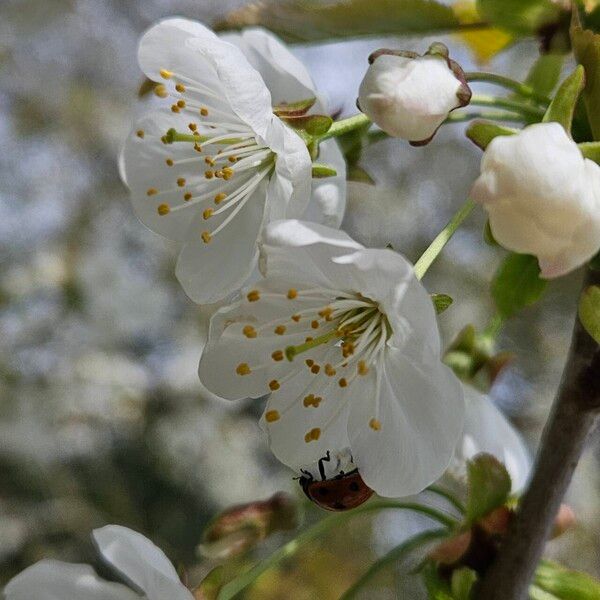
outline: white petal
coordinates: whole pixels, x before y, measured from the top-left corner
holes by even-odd
[[[346,205],[346,162],[340,150],[336,140],[332,139],[321,144],[318,161],[336,169],[337,175],[323,179],[313,179],[311,200],[303,216],[303,220],[314,222],[336,228],[340,226],[344,216]]]
[[[90,566],[86,565],[72,564],[49,560],[43,560],[25,570],[11,580],[4,589],[5,600],[139,600],[139,595],[122,585],[101,580]]]
[[[349,436],[354,460],[365,482],[379,494],[388,497],[404,496],[418,493],[438,478],[448,466],[462,430],[464,419],[464,405],[462,387],[452,372],[440,362],[417,365],[407,360],[400,351],[389,347],[382,367],[381,384],[377,407],[374,399],[370,397],[352,404],[349,425]],[[381,429],[376,431],[369,427],[370,418],[377,418],[381,424]]]
[[[277,37],[263,28],[248,28],[239,33],[221,34],[221,38],[239,47],[244,53],[247,59],[254,68],[258,70],[270,91],[274,104],[279,104],[283,102],[290,102],[307,99],[316,95],[315,86],[308,71],[299,59],[297,59]]]
[[[256,190],[232,220],[207,244],[202,241],[201,234],[204,230],[211,231],[236,208],[234,207],[227,211],[218,219],[214,217],[206,221],[199,214],[188,230],[187,240],[180,253],[176,268],[176,276],[188,296],[197,303],[208,304],[219,300],[239,289],[251,275],[256,265],[258,253],[257,243],[263,220],[266,183],[264,179]]]
[[[164,600],[168,598],[174,600],[193,600],[193,596],[181,582],[174,567],[162,551],[149,540],[140,534],[124,527],[112,525],[94,530],[93,537],[104,559],[115,569],[146,594],[149,600]]]
[[[490,398],[480,393],[470,386],[465,385],[466,417],[463,437],[457,448],[454,462],[462,473],[465,469],[466,461],[483,452],[492,454],[505,465],[512,479],[512,491],[516,493],[521,491],[526,485],[531,468],[531,457],[520,435],[496,406]]]

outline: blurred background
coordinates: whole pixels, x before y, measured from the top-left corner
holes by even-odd
[[[208,519],[230,504],[265,498],[280,489],[301,497],[292,473],[272,459],[256,422],[262,408],[258,402],[230,404],[202,392],[196,374],[205,325],[201,310],[186,298],[173,276],[177,248],[146,229],[135,219],[117,170],[118,150],[141,106],[136,93],[143,80],[135,59],[139,34],[160,17],[182,15],[211,24],[244,2],[219,0],[4,0],[0,1],[0,225],[0,587],[17,572],[44,556],[79,562],[95,562],[89,531],[106,523],[120,523],[142,532],[163,548],[175,564],[189,568],[198,562],[196,548]],[[350,183],[345,229],[368,246],[391,245],[414,261],[463,200],[476,174],[481,153],[464,138],[462,125],[445,126],[432,145],[417,150],[395,139],[369,147],[361,163],[378,184]],[[493,389],[493,396],[534,449],[562,368],[570,336],[579,274],[553,282],[543,302],[512,320],[501,334],[500,346],[517,357]],[[411,522],[389,520],[357,523],[356,529],[335,533],[329,544],[312,548],[286,570],[264,578],[251,595],[262,598],[335,598],[378,553],[402,539]],[[446,344],[469,322],[482,328],[494,312],[487,286],[503,253],[482,243],[483,216],[479,213],[459,232],[425,280],[430,292],[451,294],[456,303],[439,318]],[[424,51],[433,38],[405,37],[293,46],[336,111],[351,115],[368,54],[382,45]],[[578,526],[549,547],[549,552],[569,565],[600,576],[600,524],[598,440],[596,435],[578,470],[569,497],[578,517]],[[536,42],[518,42],[485,67],[524,79],[537,54]],[[474,57],[458,38],[439,35],[466,70],[475,68]],[[393,597],[391,582],[382,580],[377,598]],[[317,518],[307,506],[305,520]]]

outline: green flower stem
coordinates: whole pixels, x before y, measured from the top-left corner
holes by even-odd
[[[504,76],[487,72],[466,72],[465,76],[468,82],[480,82],[498,85],[511,90],[526,98],[529,98],[541,104],[549,105],[551,98],[538,93],[530,86]]]
[[[556,596],[547,592],[540,588],[534,585],[529,588],[529,596],[530,600],[561,600]]]
[[[477,119],[480,119],[496,121],[519,122],[523,122],[523,115],[515,112],[485,111],[455,111],[450,114],[445,121],[444,124],[466,122]]]
[[[409,510],[426,515],[449,529],[456,525],[456,520],[448,515],[433,508],[415,503],[409,503],[392,500],[384,500],[378,499],[353,510],[332,515],[323,519],[277,550],[270,556],[224,586],[218,594],[217,600],[230,600],[249,586],[263,573],[270,568],[277,565],[295,553],[304,545],[322,536],[330,530],[341,526],[354,517],[366,513],[384,509],[400,509]]]
[[[445,499],[455,508],[462,514],[466,513],[466,509],[463,503],[458,500],[455,496],[448,491],[442,488],[435,485],[431,485],[424,491],[427,491]]]
[[[475,202],[469,198],[459,209],[448,223],[421,256],[415,264],[414,269],[415,274],[418,279],[422,279],[428,269],[463,222],[472,211],[475,206]]]
[[[446,537],[449,532],[445,529],[437,529],[435,530],[427,531],[410,538],[373,563],[367,571],[341,596],[339,600],[353,600],[366,584],[385,567],[402,559],[425,544],[434,540]]]
[[[318,136],[318,142],[331,138],[336,137],[365,126],[371,123],[370,119],[364,113],[360,113],[350,117],[336,121],[335,121],[327,132],[321,136]]]
[[[511,110],[536,119],[541,120],[545,113],[545,109],[534,107],[512,99],[494,96],[480,95],[473,95],[469,104],[476,106],[484,106]]]

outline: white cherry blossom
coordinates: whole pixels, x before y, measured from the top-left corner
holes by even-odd
[[[508,250],[537,256],[543,277],[548,279],[561,276],[579,267],[596,254],[600,248],[600,167],[589,159],[585,159],[576,145],[559,123],[540,123],[527,127],[516,135],[495,137],[486,149],[481,164],[481,174],[472,187],[471,197],[482,204],[488,213],[491,230],[496,240]]]
[[[429,295],[413,273],[412,267],[403,257],[390,250],[366,249],[342,232],[312,223],[289,220],[271,223],[266,228],[260,263],[266,278],[247,291],[243,300],[219,310],[211,319],[208,342],[201,359],[199,372],[202,383],[216,395],[227,399],[258,398],[271,392],[262,420],[275,455],[292,469],[314,471],[316,462],[330,452],[333,460],[327,464],[328,471],[356,466],[366,484],[383,496],[402,496],[418,492],[439,477],[448,465],[462,430],[464,413],[462,387],[450,369],[440,362],[440,341],[435,312]]]
[[[93,539],[104,560],[127,585],[109,582],[100,578],[90,566],[81,564],[73,564],[52,560],[43,560],[28,568],[11,580],[3,591],[7,600],[167,600],[193,600],[194,596],[181,582],[174,567],[162,551],[149,540],[140,534],[122,526],[110,525],[93,531]]]
[[[303,100],[316,94],[307,71],[276,38],[258,30],[221,39],[200,23],[177,18],[159,22],[144,35],[140,43],[138,57],[141,68],[149,79],[163,82],[154,90],[166,105],[143,117],[134,127],[124,146],[120,160],[121,174],[131,191],[134,208],[141,221],[159,234],[182,243],[176,274],[186,293],[199,304],[214,302],[237,290],[254,271],[258,254],[257,242],[264,224],[274,219],[303,216],[339,227],[345,204],[345,165],[335,141],[323,144],[320,161],[328,161],[338,172],[337,178],[314,185],[315,202],[309,207],[311,191],[311,159],[303,139],[272,112],[274,102]],[[326,110],[321,102],[317,108]]]

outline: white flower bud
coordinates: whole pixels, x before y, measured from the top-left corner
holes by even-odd
[[[448,49],[440,43],[432,45],[426,54],[422,56],[415,53],[380,49],[368,58],[371,64],[360,86],[358,104],[360,110],[389,135],[409,140],[414,145],[422,145],[428,143],[451,111],[469,103],[472,94],[460,66],[448,58]]]
[[[517,252],[535,255],[539,261],[542,277],[550,279],[566,274],[588,261],[600,248],[600,166],[584,157],[559,123],[542,123],[529,126],[514,136],[496,137],[487,148],[482,159],[481,174],[474,184],[470,194],[473,199],[482,203],[489,214],[489,221],[494,238],[507,249]]]

